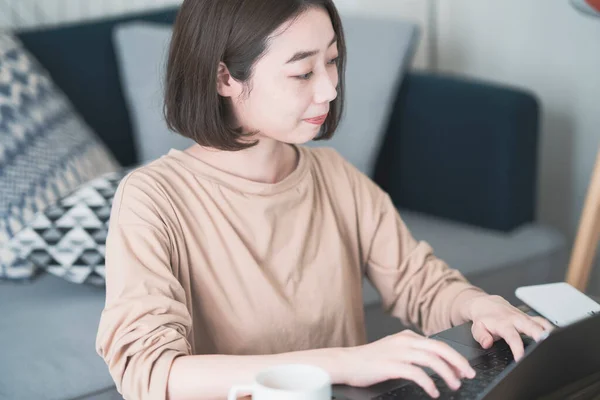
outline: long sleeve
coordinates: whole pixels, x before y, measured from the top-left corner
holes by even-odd
[[[458,270],[449,268],[445,263],[434,255],[433,250],[428,243],[416,241],[404,223],[388,196],[382,198],[378,222],[371,243],[367,264],[367,276],[382,296],[383,304],[387,311],[407,324],[419,327],[427,335],[441,331],[464,321],[460,321],[460,306],[470,295],[477,296],[483,292],[470,284]]]
[[[357,206],[360,238],[366,275],[381,295],[385,310],[402,321],[405,325],[416,326],[427,335],[441,331],[464,322],[461,317],[461,306],[471,298],[485,294],[482,290],[470,284],[458,270],[449,268],[447,264],[435,256],[429,243],[415,240],[389,196],[368,178],[346,162],[346,168],[354,187],[354,194]]]
[[[115,196],[110,222],[106,253],[106,305],[101,317],[96,344],[97,352],[105,361],[120,393],[127,399],[165,399],[169,372],[174,358],[192,353],[187,339],[192,323],[186,304],[184,291],[172,271],[172,248],[166,226],[147,194],[149,189],[143,179],[135,179],[135,172],[123,180]]]

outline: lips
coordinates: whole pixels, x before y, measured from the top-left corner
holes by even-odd
[[[320,125],[324,123],[327,118],[328,114],[324,114],[324,115],[317,117],[303,120],[309,123]]]

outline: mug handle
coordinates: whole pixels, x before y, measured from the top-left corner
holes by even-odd
[[[254,388],[251,386],[235,386],[230,389],[228,397],[228,400],[237,400],[238,398],[238,393],[241,392],[245,392],[252,393]]]

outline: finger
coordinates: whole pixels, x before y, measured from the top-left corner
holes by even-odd
[[[511,351],[515,360],[518,361],[523,357],[524,353],[524,345],[522,340],[520,336],[515,327],[510,324],[507,324],[498,329],[497,328],[497,333],[501,338],[505,340],[511,349]]]
[[[423,367],[428,367],[435,371],[446,383],[451,389],[456,390],[460,388],[461,384],[460,380],[462,376],[457,375],[457,371],[453,368],[441,358],[434,354],[423,350],[414,350],[411,352],[406,354],[406,359],[410,361],[412,364],[416,364]]]
[[[532,321],[539,326],[545,331],[548,327],[548,324],[544,323],[544,319],[539,317],[534,317],[526,315],[526,319],[527,318]]]
[[[532,317],[532,319],[536,321],[539,324],[547,331],[551,331],[555,329],[555,326],[546,319],[542,317],[536,316]]]
[[[449,364],[460,371],[464,377],[471,378],[475,377],[475,372],[466,359],[454,349],[445,343],[431,339],[423,339],[425,340],[416,341],[412,346],[414,349],[430,351],[436,354],[443,359]]]
[[[477,321],[473,323],[472,330],[471,328],[473,337],[484,349],[488,349],[493,345],[494,341],[492,334],[490,334],[485,326],[482,322]]]
[[[438,398],[440,394],[434,382],[421,368],[408,364],[401,364],[396,373],[394,379],[406,379],[414,382],[422,388],[428,393],[431,397]]]
[[[532,338],[536,341],[540,341],[544,333],[544,328],[534,320],[528,317],[524,317],[522,318],[518,318],[514,321],[514,325],[517,330],[518,331]]]

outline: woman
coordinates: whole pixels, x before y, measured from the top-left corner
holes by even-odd
[[[549,325],[545,320],[529,318],[502,299],[482,292],[436,258],[428,244],[414,240],[386,193],[330,149],[311,150],[298,144],[332,137],[343,111],[345,46],[341,22],[332,0],[185,0],[175,23],[167,68],[165,116],[172,129],[198,143],[185,151],[170,150],[169,154],[129,175],[121,184],[114,201],[107,244],[107,298],[98,333],[97,350],[107,363],[120,392],[130,399],[222,399],[232,385],[251,381],[256,372],[270,365],[295,362],[315,364],[327,370],[335,383],[365,386],[395,377],[413,380],[435,398],[437,389],[421,367],[432,367],[453,389],[475,374],[466,360],[448,346],[407,330],[366,345],[361,287],[364,273],[374,284],[391,314],[429,334],[472,320],[474,336],[485,348],[501,337],[508,341],[517,360],[524,352],[519,332],[538,339]]]

